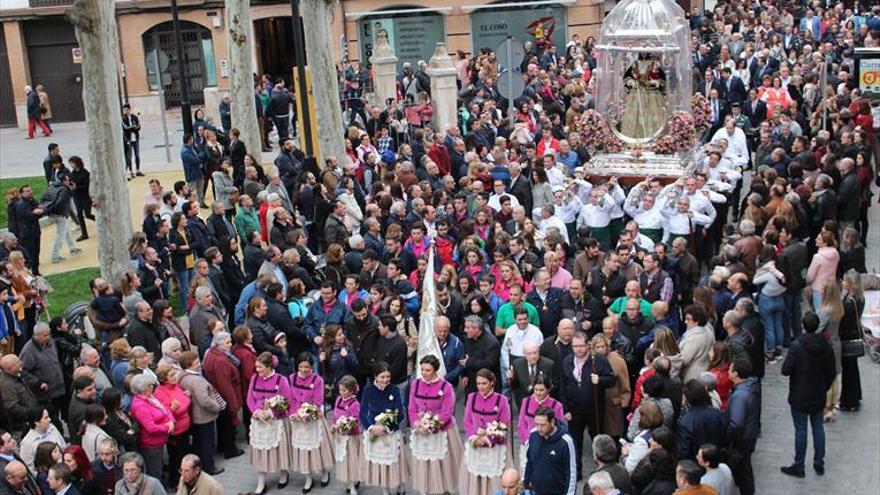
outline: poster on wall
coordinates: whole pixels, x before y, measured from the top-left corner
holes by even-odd
[[[387,32],[389,41],[401,65],[405,62],[409,62],[415,66],[419,60],[427,60],[432,56],[437,42],[445,41],[445,25],[443,15],[438,13],[422,13],[397,15],[385,17],[371,16],[358,21],[361,50],[361,63],[364,67],[369,68],[369,59],[372,54],[378,32],[383,29]]]
[[[859,63],[859,75],[858,80],[859,88],[863,93],[869,91],[875,92],[880,92],[880,59],[861,59]]]
[[[535,7],[482,9],[471,12],[471,33],[474,53],[478,52],[483,49],[493,50],[510,35],[522,42],[531,42],[535,44],[545,44],[552,43],[559,47],[564,47],[566,42],[566,32],[565,9],[561,4]]]

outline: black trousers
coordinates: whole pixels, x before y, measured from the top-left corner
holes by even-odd
[[[19,244],[27,253],[27,257],[28,267],[34,275],[39,275],[40,247],[40,235],[36,236],[22,236],[19,240]]]
[[[731,469],[734,480],[740,491],[741,495],[755,495],[755,484],[754,475],[751,462],[751,452],[745,452],[737,450],[740,459]]]
[[[216,421],[217,441],[217,451],[227,456],[230,456],[236,453],[237,448],[235,442],[237,432],[237,428],[232,422],[224,410],[220,415]]]
[[[215,422],[211,422],[204,424],[193,424],[191,428],[193,435],[193,452],[199,456],[202,462],[202,470],[209,473],[215,472],[214,456],[216,451]]]
[[[180,478],[179,470],[183,457],[191,452],[191,432],[188,431],[179,435],[169,437],[167,445],[169,459],[168,474],[170,486],[176,486]]]
[[[595,407],[591,404],[586,404],[571,408],[571,413],[572,417],[568,424],[569,434],[573,437],[575,451],[578,480],[582,475],[582,465],[584,438],[584,430],[588,430],[589,437],[592,439],[595,435],[599,433],[595,411]]]

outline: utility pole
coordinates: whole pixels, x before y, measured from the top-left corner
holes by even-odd
[[[180,97],[180,107],[183,124],[184,134],[193,134],[193,129],[191,107],[188,92],[188,81],[186,71],[186,62],[184,53],[182,36],[179,21],[177,0],[171,0],[172,25],[175,41],[175,45],[177,57]]]

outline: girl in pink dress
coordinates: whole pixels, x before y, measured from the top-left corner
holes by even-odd
[[[524,464],[525,456],[528,445],[529,436],[535,425],[534,417],[537,410],[541,407],[547,407],[553,410],[557,418],[564,418],[562,403],[549,396],[551,385],[550,380],[542,375],[535,378],[532,388],[532,394],[523,399],[521,405],[519,412],[518,427],[518,433],[521,444],[520,451],[520,464]]]
[[[425,494],[446,493],[454,492],[458,486],[458,468],[461,464],[462,456],[462,446],[454,416],[455,400],[454,386],[439,376],[440,362],[437,357],[430,355],[422,358],[420,362],[421,377],[411,383],[408,407],[408,418],[412,429],[410,439],[412,484],[413,489]]]
[[[266,492],[266,473],[281,471],[278,487],[283,489],[288,483],[288,471],[291,467],[288,447],[289,437],[286,433],[284,425],[289,409],[282,407],[282,399],[286,400],[290,394],[288,378],[275,372],[276,361],[270,352],[262,352],[255,361],[255,373],[252,377],[248,389],[246,403],[252,414],[250,429],[250,460],[258,475],[257,487],[255,493],[260,495]]]
[[[308,351],[297,355],[297,372],[289,376],[290,387],[288,396],[290,403],[290,449],[291,469],[306,475],[303,493],[311,491],[313,484],[312,472],[321,472],[320,486],[324,487],[329,484],[330,472],[335,462],[331,446],[329,432],[324,415],[324,382],[320,375],[314,372],[312,365],[312,356]],[[306,412],[309,407],[311,412]]]
[[[471,495],[489,495],[494,493],[500,482],[500,477],[504,470],[513,465],[509,434],[501,432],[492,426],[504,425],[508,433],[511,422],[511,412],[507,398],[494,390],[497,379],[493,372],[485,368],[478,371],[475,379],[477,391],[469,394],[465,405],[464,428],[467,438],[464,457],[459,473],[459,493]]]
[[[331,428],[333,435],[335,451],[335,476],[338,481],[347,482],[349,495],[357,495],[357,487],[363,479],[362,430],[358,419],[360,412],[360,404],[357,398],[358,386],[356,379],[350,375],[345,375],[337,381],[339,394],[336,399],[333,414],[333,424]],[[346,432],[343,425],[347,423],[354,423]]]

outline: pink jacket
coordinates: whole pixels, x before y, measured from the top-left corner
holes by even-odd
[[[191,425],[191,421],[189,411],[191,399],[179,385],[166,383],[161,385],[155,389],[154,396],[157,399],[167,408],[172,412],[175,423],[175,427],[173,435],[179,435],[187,432]],[[175,400],[177,404],[172,404]]]
[[[807,284],[812,291],[822,291],[827,281],[832,280],[836,280],[837,269],[839,260],[839,253],[835,247],[819,247],[817,254],[813,257],[807,272]]]
[[[166,444],[169,438],[168,427],[168,423],[174,420],[172,413],[156,399],[148,399],[138,393],[132,400],[130,411],[131,416],[136,420],[139,425],[139,447],[147,449],[160,448]]]

